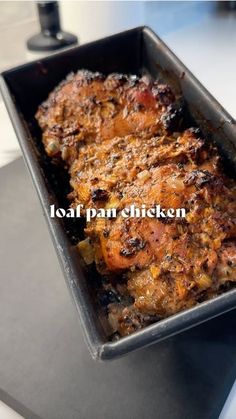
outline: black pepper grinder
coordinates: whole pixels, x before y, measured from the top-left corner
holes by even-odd
[[[76,36],[69,33],[61,30],[60,21],[59,10],[59,6],[57,1],[37,1],[37,5],[40,25],[41,29],[40,33],[33,36],[27,41],[27,47],[30,51],[47,52],[53,51],[69,46],[79,43]]]

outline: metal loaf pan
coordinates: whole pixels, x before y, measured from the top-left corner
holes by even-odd
[[[21,146],[25,161],[31,175],[41,203],[66,281],[79,315],[86,339],[93,358],[105,360],[115,358],[164,339],[223,313],[236,307],[236,289],[226,292],[218,297],[156,323],[127,337],[114,342],[109,341],[105,333],[104,322],[91,288],[91,276],[84,271],[78,256],[61,220],[49,218],[49,205],[60,201],[60,193],[63,181],[56,179],[55,169],[47,158],[41,145],[41,134],[34,117],[38,105],[45,100],[52,89],[72,71],[87,69],[107,74],[114,72],[138,74],[149,73],[152,77],[166,80],[173,88],[184,96],[190,113],[209,140],[216,142],[225,163],[226,168],[231,175],[235,174],[236,153],[236,131],[235,122],[230,116],[195,78],[159,38],[148,27],[139,27],[94,42],[57,53],[51,56],[4,72],[1,76],[0,84],[3,97]]]

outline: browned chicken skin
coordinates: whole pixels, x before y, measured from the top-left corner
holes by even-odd
[[[81,71],[70,77],[51,93],[48,100],[39,108],[36,117],[43,132],[43,142],[49,157],[61,157],[69,171],[72,190],[70,197],[72,207],[82,203],[85,207],[116,208],[117,218],[96,218],[87,224],[85,232],[88,239],[78,245],[81,251],[90,251],[90,261],[95,260],[97,268],[107,279],[105,291],[114,296],[108,303],[109,319],[114,331],[118,331],[122,335],[129,334],[150,323],[192,306],[221,292],[223,286],[236,280],[236,184],[223,174],[216,148],[206,142],[197,129],[184,129],[179,122],[182,117],[177,106],[175,96],[167,85],[150,82],[145,78],[141,79],[119,75],[111,75],[106,78],[100,74]],[[163,208],[185,208],[186,218],[124,218],[121,214],[122,210],[133,204],[138,208],[152,208],[158,204]]]
[[[167,85],[150,84],[145,78],[141,80],[134,76],[130,77],[123,75],[115,74],[105,78],[102,74],[85,71],[80,71],[75,75],[71,75],[52,92],[48,99],[39,109],[36,116],[43,131],[43,141],[47,152],[51,157],[62,153],[62,158],[70,163],[78,156],[79,147],[82,142],[99,143],[105,140],[109,140],[115,137],[145,131],[149,136],[164,129],[160,118],[175,99],[173,94]]]

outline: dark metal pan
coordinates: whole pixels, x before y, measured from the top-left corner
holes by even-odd
[[[139,27],[101,40],[67,50],[48,57],[4,72],[1,76],[0,84],[3,97],[21,146],[24,157],[40,199],[66,281],[78,311],[88,345],[93,358],[106,360],[114,358],[161,340],[187,329],[236,307],[236,289],[226,292],[218,297],[156,323],[127,337],[114,342],[108,341],[104,319],[99,309],[93,294],[91,275],[84,271],[66,226],[58,219],[49,218],[49,205],[60,203],[63,198],[60,193],[66,184],[63,176],[58,173],[46,156],[41,145],[41,134],[34,117],[37,108],[55,86],[69,73],[83,68],[108,74],[114,72],[138,74],[148,73],[154,78],[164,79],[171,84],[175,91],[179,91],[184,97],[191,115],[209,140],[216,142],[225,163],[225,167],[231,175],[235,175],[236,157],[236,131],[235,122],[230,116],[217,102],[157,36],[148,27]],[[69,232],[73,231],[73,226],[68,226]]]

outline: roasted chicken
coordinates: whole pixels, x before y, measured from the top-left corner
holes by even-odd
[[[71,192],[69,196],[72,208],[81,203],[85,207],[106,208],[117,208],[117,218],[95,218],[85,226],[85,240],[77,245],[87,264],[94,262],[103,279],[103,287],[98,296],[106,305],[112,330],[122,335],[130,334],[141,327],[195,305],[218,294],[236,281],[236,183],[224,175],[217,149],[206,141],[198,129],[188,127],[180,100],[174,94],[169,86],[143,78],[113,74],[106,77],[98,73],[79,71],[76,75],[71,75],[51,93],[47,101],[40,106],[36,116],[43,133],[42,138],[47,155],[62,160],[70,175]],[[121,211],[133,204],[140,209],[144,204],[148,209],[158,204],[163,208],[186,208],[186,218],[172,218],[122,217]]]

